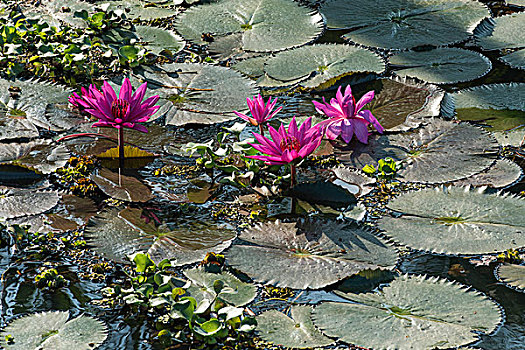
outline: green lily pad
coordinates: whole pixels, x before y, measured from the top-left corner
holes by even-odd
[[[496,139],[501,146],[508,146],[519,147],[521,143],[525,136],[525,128],[519,128],[506,132],[493,132],[493,134]]]
[[[139,39],[144,45],[147,50],[159,56],[163,51],[167,51],[173,55],[181,51],[185,45],[185,40],[172,31],[156,27],[140,25],[136,25],[135,28],[135,32]]]
[[[497,303],[476,291],[470,290],[466,286],[445,280],[431,277],[402,275],[378,292],[362,294],[336,293],[354,303],[325,302],[315,308],[313,314],[314,324],[327,335],[358,346],[380,350],[395,349],[448,349],[471,343],[479,339],[479,333],[490,334],[503,322],[503,315]]]
[[[85,11],[93,13],[93,5],[85,1],[71,0],[44,0],[35,8],[38,12],[39,16],[37,18],[36,13],[32,14],[31,12],[33,9],[29,7],[30,16],[43,20],[50,25],[60,29],[64,27],[62,22],[71,27],[76,28],[87,28],[88,26],[86,21],[79,17],[75,16],[75,12]]]
[[[262,339],[268,342],[288,348],[299,349],[323,347],[333,343],[335,341],[323,335],[320,331],[316,329],[311,319],[312,307],[303,305],[296,305],[291,307],[291,318],[284,314],[276,310],[272,310],[266,311],[257,317],[257,329]]]
[[[399,180],[422,183],[444,183],[472,176],[489,168],[494,162],[497,156],[498,146],[495,139],[481,128],[465,123],[458,123],[441,119],[434,119],[421,128],[407,133],[394,135],[370,136],[367,145],[352,140],[347,146],[336,148],[336,156],[344,165],[362,168],[368,164],[377,164],[379,159],[389,157],[403,162],[403,168],[397,172]]]
[[[156,69],[143,70],[140,74],[140,78],[148,82],[148,94],[153,95],[157,94],[161,97],[158,103],[161,107],[156,114],[157,117],[164,116],[168,125],[203,124],[212,124],[232,120],[238,117],[231,111],[247,111],[246,98],[256,95],[258,91],[253,82],[238,72],[228,68],[203,64],[179,63],[163,64]]]
[[[91,317],[83,315],[68,321],[69,315],[69,311],[49,311],[30,315],[19,318],[13,321],[5,327],[0,335],[0,344],[4,350],[35,350],[39,349],[46,350],[68,350],[72,349],[79,350],[89,350],[98,348],[104,342],[107,337],[107,329],[103,322]],[[6,340],[7,335],[12,335],[12,343]]]
[[[242,35],[240,42],[243,50],[259,52],[273,52],[303,45],[316,39],[321,33],[323,29],[323,20],[320,14],[291,0],[222,0],[217,2],[192,7],[183,13],[178,19],[175,25],[178,32],[185,38],[199,44],[206,44],[202,37],[206,33],[210,33],[214,36],[235,35]]]
[[[485,75],[492,69],[492,64],[488,58],[476,52],[457,48],[439,48],[427,51],[410,51],[397,54],[389,58],[389,63],[394,66],[396,74],[400,76],[417,78],[429,83],[442,84],[449,84],[468,81],[476,79]]]
[[[384,230],[386,234],[399,244],[415,249],[441,254],[458,255],[492,254],[510,249],[517,249],[525,246],[525,218],[523,214],[525,209],[525,200],[504,194],[488,194],[481,189],[475,190],[466,187],[454,187],[430,188],[402,194],[394,199],[388,204],[388,208],[403,214],[399,216],[386,216],[380,219],[378,223],[380,229]]]
[[[223,271],[219,273],[206,272],[204,268],[200,267],[184,271],[185,276],[192,281],[192,285],[187,290],[197,301],[198,306],[205,298],[210,302],[217,298],[221,301],[230,305],[237,307],[243,306],[253,301],[257,294],[257,289],[255,285],[243,282],[230,273]],[[215,288],[218,280],[223,286],[218,295]]]
[[[513,68],[521,69],[525,69],[525,49],[521,49],[514,52],[501,57],[499,59]]]
[[[358,72],[366,72],[379,74],[385,70],[385,65],[381,57],[371,51],[359,47],[343,44],[315,44],[317,45],[307,46],[279,53],[265,62],[264,70],[269,77],[278,80],[285,82],[294,81],[300,79],[306,79],[299,84],[307,88],[316,88],[347,75]]]
[[[284,223],[279,221],[260,224],[241,233],[240,239],[245,241],[231,247],[226,254],[228,264],[244,272],[258,282],[299,289],[318,289],[363,270],[380,268],[387,269],[393,267],[397,260],[397,253],[388,242],[376,236],[363,227],[353,223],[343,223],[335,221],[309,220],[300,220],[296,223]]]
[[[264,65],[271,56],[269,55],[264,55],[262,56],[254,57],[243,60],[231,66],[231,68],[235,69],[242,73],[251,78],[258,78],[264,74]]]
[[[496,274],[499,280],[500,280],[509,286],[518,290],[525,292],[525,266],[521,265],[504,264],[500,264],[496,270]]]
[[[481,186],[487,186],[495,188],[503,188],[511,185],[520,179],[523,174],[522,168],[514,162],[507,159],[498,159],[495,164],[485,171],[468,178],[454,182],[454,185],[459,186],[464,186],[469,185],[478,187]]]
[[[20,189],[0,187],[0,218],[13,218],[28,215],[40,214],[56,206],[61,196],[55,191],[38,191],[27,189]],[[27,204],[31,202],[31,206]]]
[[[128,208],[121,211],[114,209],[103,212],[93,219],[85,231],[85,236],[94,249],[106,258],[123,263],[128,263],[127,256],[140,251],[147,252],[156,263],[166,259],[172,260],[172,265],[180,266],[197,262],[203,260],[208,252],[220,253],[230,245],[235,236],[235,231],[224,225],[208,224],[195,220],[189,223],[179,222],[177,228],[170,228],[165,225],[157,227],[153,222],[146,223],[146,220],[142,218],[142,209]]]
[[[490,17],[490,13],[487,7],[477,1],[469,0],[435,0],[431,1],[423,0],[355,0],[350,2],[345,0],[331,0],[321,6],[320,10],[326,18],[328,27],[334,29],[351,29],[352,31],[343,37],[349,40],[366,46],[393,49],[406,49],[426,45],[441,46],[462,41],[468,38],[478,23],[486,17]]]
[[[132,19],[139,19],[145,21],[149,21],[157,19],[162,19],[172,17],[176,15],[178,12],[168,6],[157,5],[153,2],[148,0],[114,0],[105,2],[109,4],[108,10],[121,10],[125,11],[126,15]]]

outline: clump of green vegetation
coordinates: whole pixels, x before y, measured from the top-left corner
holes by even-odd
[[[96,193],[97,187],[89,178],[90,175],[97,165],[96,159],[91,156],[73,156],[68,161],[65,167],[57,169],[56,173],[57,177],[58,183],[72,192],[72,193],[83,196],[90,196]]]
[[[369,176],[374,177],[380,180],[390,180],[394,179],[394,178],[401,167],[401,162],[397,162],[388,156],[387,158],[381,159],[378,162],[377,168],[372,165],[368,164],[364,166],[362,170]]]
[[[36,275],[34,279],[35,285],[40,289],[49,289],[53,290],[58,289],[66,285],[67,285],[67,281],[62,275],[58,274],[57,270],[53,268],[43,270],[40,274]]]
[[[521,264],[523,261],[523,259],[519,252],[519,251],[513,249],[509,249],[497,255],[497,261],[502,262],[514,264]]]

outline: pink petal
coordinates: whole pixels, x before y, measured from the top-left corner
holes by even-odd
[[[368,134],[367,123],[359,120],[360,119],[355,119],[354,126],[354,132],[358,140],[363,143],[366,144],[368,143]]]
[[[119,95],[119,99],[121,99],[129,102],[131,101],[131,97],[132,87],[129,79],[127,78],[125,78],[121,87]]]
[[[359,112],[359,116],[363,117],[366,120],[373,125],[376,130],[380,133],[382,134],[384,132],[384,128],[372,114],[371,111],[367,110],[363,110]]]
[[[354,132],[354,128],[353,124],[350,120],[344,119],[341,125],[341,137],[345,143],[349,143],[351,140],[353,136]]]
[[[357,103],[355,109],[357,112],[361,110],[364,106],[374,99],[375,93],[374,91],[368,91]]]

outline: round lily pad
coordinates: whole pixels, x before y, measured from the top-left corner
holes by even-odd
[[[504,194],[489,194],[480,189],[476,190],[465,187],[452,187],[430,188],[402,194],[391,201],[387,206],[394,211],[402,213],[402,215],[386,216],[380,219],[378,225],[390,237],[397,243],[411,248],[440,254],[459,255],[467,255],[488,254],[500,252],[513,248],[517,249],[525,246],[525,218],[523,214],[525,209],[525,200]]]
[[[477,1],[467,0],[358,0],[351,1],[340,0],[331,0],[322,5],[320,10],[326,18],[328,27],[335,29],[351,29],[352,31],[343,37],[349,40],[366,46],[393,49],[406,49],[426,45],[441,46],[462,41],[468,38],[478,23],[486,17],[490,17],[490,13],[487,7]]]
[[[152,221],[147,222],[142,216],[142,209],[128,208],[120,211],[113,209],[103,212],[93,219],[85,231],[86,238],[96,251],[108,258],[123,263],[128,263],[127,256],[140,251],[147,252],[156,263],[166,259],[171,260],[173,265],[179,266],[202,261],[208,252],[220,253],[230,245],[235,236],[235,231],[225,225],[209,224],[195,220],[190,223],[179,222],[177,228],[171,228],[164,226],[157,227]]]
[[[343,223],[335,221],[309,220],[302,220],[296,223],[284,223],[279,221],[260,224],[241,233],[240,238],[245,241],[231,247],[226,254],[228,264],[244,272],[258,282],[299,289],[318,289],[363,270],[380,268],[387,269],[393,267],[397,260],[397,253],[386,241],[376,236],[363,227],[353,223]]]
[[[240,35],[241,49],[248,51],[265,52],[278,51],[302,45],[312,41],[320,35],[323,29],[323,20],[320,14],[291,0],[223,0],[193,7],[183,13],[178,19],[175,25],[178,32],[187,39],[199,44],[207,44],[203,39],[203,34],[210,33],[214,36],[233,35]]]
[[[3,349],[10,350],[46,349],[61,350],[89,350],[98,348],[104,342],[107,337],[107,329],[103,322],[91,317],[83,315],[68,321],[69,315],[69,311],[49,311],[30,315],[19,318],[13,321],[4,328],[0,336],[0,344]],[[11,336],[12,341],[7,341],[7,335]]]
[[[525,292],[525,266],[521,265],[507,264],[500,264],[495,271],[498,278],[500,280],[509,286],[518,290]]]
[[[167,51],[173,55],[181,51],[185,45],[185,40],[172,31],[165,29],[151,26],[137,25],[135,28],[135,33],[141,42],[143,43],[147,50],[159,56],[163,51]]]
[[[120,200],[131,202],[146,202],[153,198],[151,190],[138,179],[134,177],[122,175],[116,172],[113,172],[107,168],[103,168],[90,175],[91,180],[96,183],[99,188],[110,197]]]
[[[495,188],[503,188],[511,185],[517,181],[522,177],[523,173],[522,169],[519,165],[512,161],[507,159],[500,159],[495,162],[495,164],[485,171],[465,179],[457,181],[453,184],[457,186],[471,185],[472,186],[487,186]]]
[[[446,116],[453,116],[455,111],[458,118],[462,120],[475,121],[491,127],[491,130],[509,130],[525,124],[525,98],[517,98],[517,96],[525,96],[525,83],[508,83],[504,84],[494,84],[478,86],[473,88],[464,89],[452,94],[447,94],[442,107],[442,113]]]
[[[0,218],[13,218],[28,215],[40,214],[54,207],[58,202],[61,196],[55,191],[38,191],[27,189],[4,188],[0,187]],[[32,205],[28,205],[29,202]]]
[[[109,4],[108,10],[119,10],[124,10],[127,16],[133,19],[139,19],[145,21],[149,21],[157,19],[161,19],[175,16],[178,12],[168,6],[156,5],[153,1],[145,0],[114,0],[105,2]]]
[[[336,293],[353,303],[324,302],[315,308],[313,314],[314,324],[327,335],[358,346],[380,350],[395,349],[448,349],[471,343],[479,339],[479,333],[490,334],[503,322],[503,315],[497,303],[478,292],[460,284],[441,279],[423,276],[402,275],[376,293],[354,294]]]
[[[302,79],[307,79],[299,84],[307,88],[315,88],[346,75],[358,72],[367,72],[379,74],[385,70],[385,65],[383,60],[376,54],[371,51],[359,47],[343,44],[315,44],[317,45],[307,46],[279,53],[265,63],[264,70],[269,77],[278,80],[286,82]]]
[[[323,335],[320,331],[316,329],[311,319],[312,307],[305,305],[295,305],[291,307],[291,318],[284,314],[276,310],[272,310],[266,311],[257,317],[257,329],[262,339],[268,342],[288,348],[299,349],[314,348],[328,346],[335,341]]]
[[[59,168],[63,167],[67,162],[70,156],[70,154],[66,146],[62,145],[55,146],[51,145],[49,141],[39,140],[21,144],[16,143],[8,144],[0,144],[0,162],[7,162],[28,168],[42,174],[48,174],[55,171]]]
[[[421,128],[408,133],[394,135],[370,136],[367,145],[353,140],[346,146],[336,149],[337,158],[345,165],[361,168],[368,164],[375,165],[382,158],[390,157],[397,161],[403,161],[404,166],[397,174],[399,180],[422,183],[444,183],[458,180],[474,175],[487,169],[493,164],[497,156],[498,146],[492,135],[482,129],[467,123],[458,123],[441,119],[434,119]]]
[[[389,58],[389,62],[395,70],[397,75],[401,76],[418,78],[426,82],[438,84],[449,84],[473,80],[481,77],[487,74],[492,68],[492,64],[488,58],[476,52],[457,48],[437,48],[437,49],[426,51],[408,51],[397,54]]]
[[[166,124],[178,126],[188,124],[213,124],[235,119],[236,115],[231,111],[247,111],[246,98],[256,95],[258,91],[253,82],[237,71],[228,68],[203,64],[181,63],[163,64],[156,69],[143,70],[140,74],[140,79],[148,82],[148,95],[159,95],[160,99],[158,103],[161,107],[155,116],[165,116]]]

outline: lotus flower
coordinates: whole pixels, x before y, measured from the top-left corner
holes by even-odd
[[[333,140],[340,136],[346,143],[350,142],[354,134],[360,142],[368,144],[368,125],[372,124],[379,133],[383,133],[384,129],[369,110],[362,110],[362,108],[374,98],[374,91],[369,91],[356,103],[352,93],[350,85],[348,85],[345,90],[344,96],[341,92],[341,87],[337,90],[336,98],[331,99],[330,103],[327,103],[323,97],[323,103],[313,101],[317,111],[331,118],[322,122],[317,125],[317,126],[325,129],[326,138]]]
[[[68,99],[68,100],[75,108],[79,109],[94,108],[94,106],[87,102],[87,100],[83,97],[95,98],[95,91],[96,91],[100,93],[99,91],[94,84],[90,84],[89,88],[87,89],[83,87],[81,87],[81,95],[78,95],[75,91]]]
[[[79,96],[74,94],[71,98],[80,105],[86,108],[85,111],[100,120],[92,125],[94,127],[114,127],[118,129],[125,128],[134,129],[143,132],[147,132],[147,128],[138,123],[146,122],[160,107],[155,105],[159,98],[158,94],[143,101],[147,86],[147,83],[142,84],[132,95],[132,87],[128,78],[125,78],[118,97],[112,87],[106,82],[103,83],[102,92],[91,86],[88,91],[82,93],[82,101],[78,99]]]
[[[259,94],[251,99],[247,98],[247,102],[252,118],[242,113],[235,111],[234,112],[237,116],[247,121],[255,126],[260,126],[261,134],[263,133],[262,125],[269,120],[279,112],[283,107],[279,107],[274,111],[272,112],[276,104],[277,100],[276,98],[272,103],[271,96],[265,104],[263,97]]]

